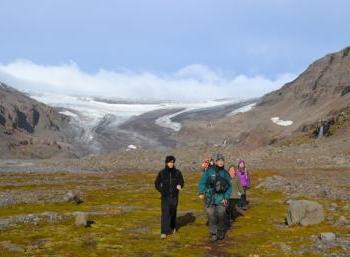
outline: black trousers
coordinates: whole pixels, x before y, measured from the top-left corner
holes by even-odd
[[[236,210],[236,206],[238,206],[240,202],[240,199],[234,199],[230,198],[228,204],[229,202],[227,209],[228,218],[231,220],[235,220],[235,219],[238,215],[237,211]]]
[[[164,234],[170,234],[176,227],[176,217],[177,213],[178,197],[162,197],[161,200],[161,233]]]
[[[242,208],[247,208],[247,203],[248,205],[247,198],[247,189],[248,188],[244,187],[244,194],[241,195],[241,198],[239,206]]]

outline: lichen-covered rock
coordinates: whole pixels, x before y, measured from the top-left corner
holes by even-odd
[[[289,202],[289,205],[287,217],[287,224],[290,225],[300,225],[304,226],[313,225],[321,223],[325,219],[324,212],[322,205],[318,203],[313,201],[303,200],[294,200]]]
[[[75,225],[78,226],[82,226],[86,227],[88,224],[87,214],[83,212],[76,212],[75,214],[74,212],[75,220]]]
[[[334,241],[336,239],[336,235],[334,233],[330,232],[325,232],[320,234],[320,239],[323,241]]]

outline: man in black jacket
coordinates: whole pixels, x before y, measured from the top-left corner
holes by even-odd
[[[176,216],[178,201],[179,192],[184,186],[184,180],[181,171],[175,168],[175,162],[176,160],[174,156],[167,156],[165,160],[165,168],[160,171],[155,181],[155,187],[161,194],[161,238],[163,239],[172,232],[176,232]]]

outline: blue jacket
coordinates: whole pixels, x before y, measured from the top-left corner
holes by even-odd
[[[225,199],[227,200],[230,198],[232,190],[231,182],[231,178],[228,172],[224,169],[219,170],[219,175],[226,180],[228,186],[226,192],[222,193],[215,193],[213,188],[211,185],[215,181],[216,175],[216,171],[217,167],[213,166],[208,169],[202,176],[199,182],[198,189],[199,193],[204,194],[205,196],[207,206],[214,205],[223,205],[222,201]]]

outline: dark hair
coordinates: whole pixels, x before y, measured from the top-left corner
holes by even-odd
[[[165,160],[165,164],[166,164],[173,161],[174,163],[176,160],[176,158],[174,156],[170,155],[168,156],[166,156]]]

